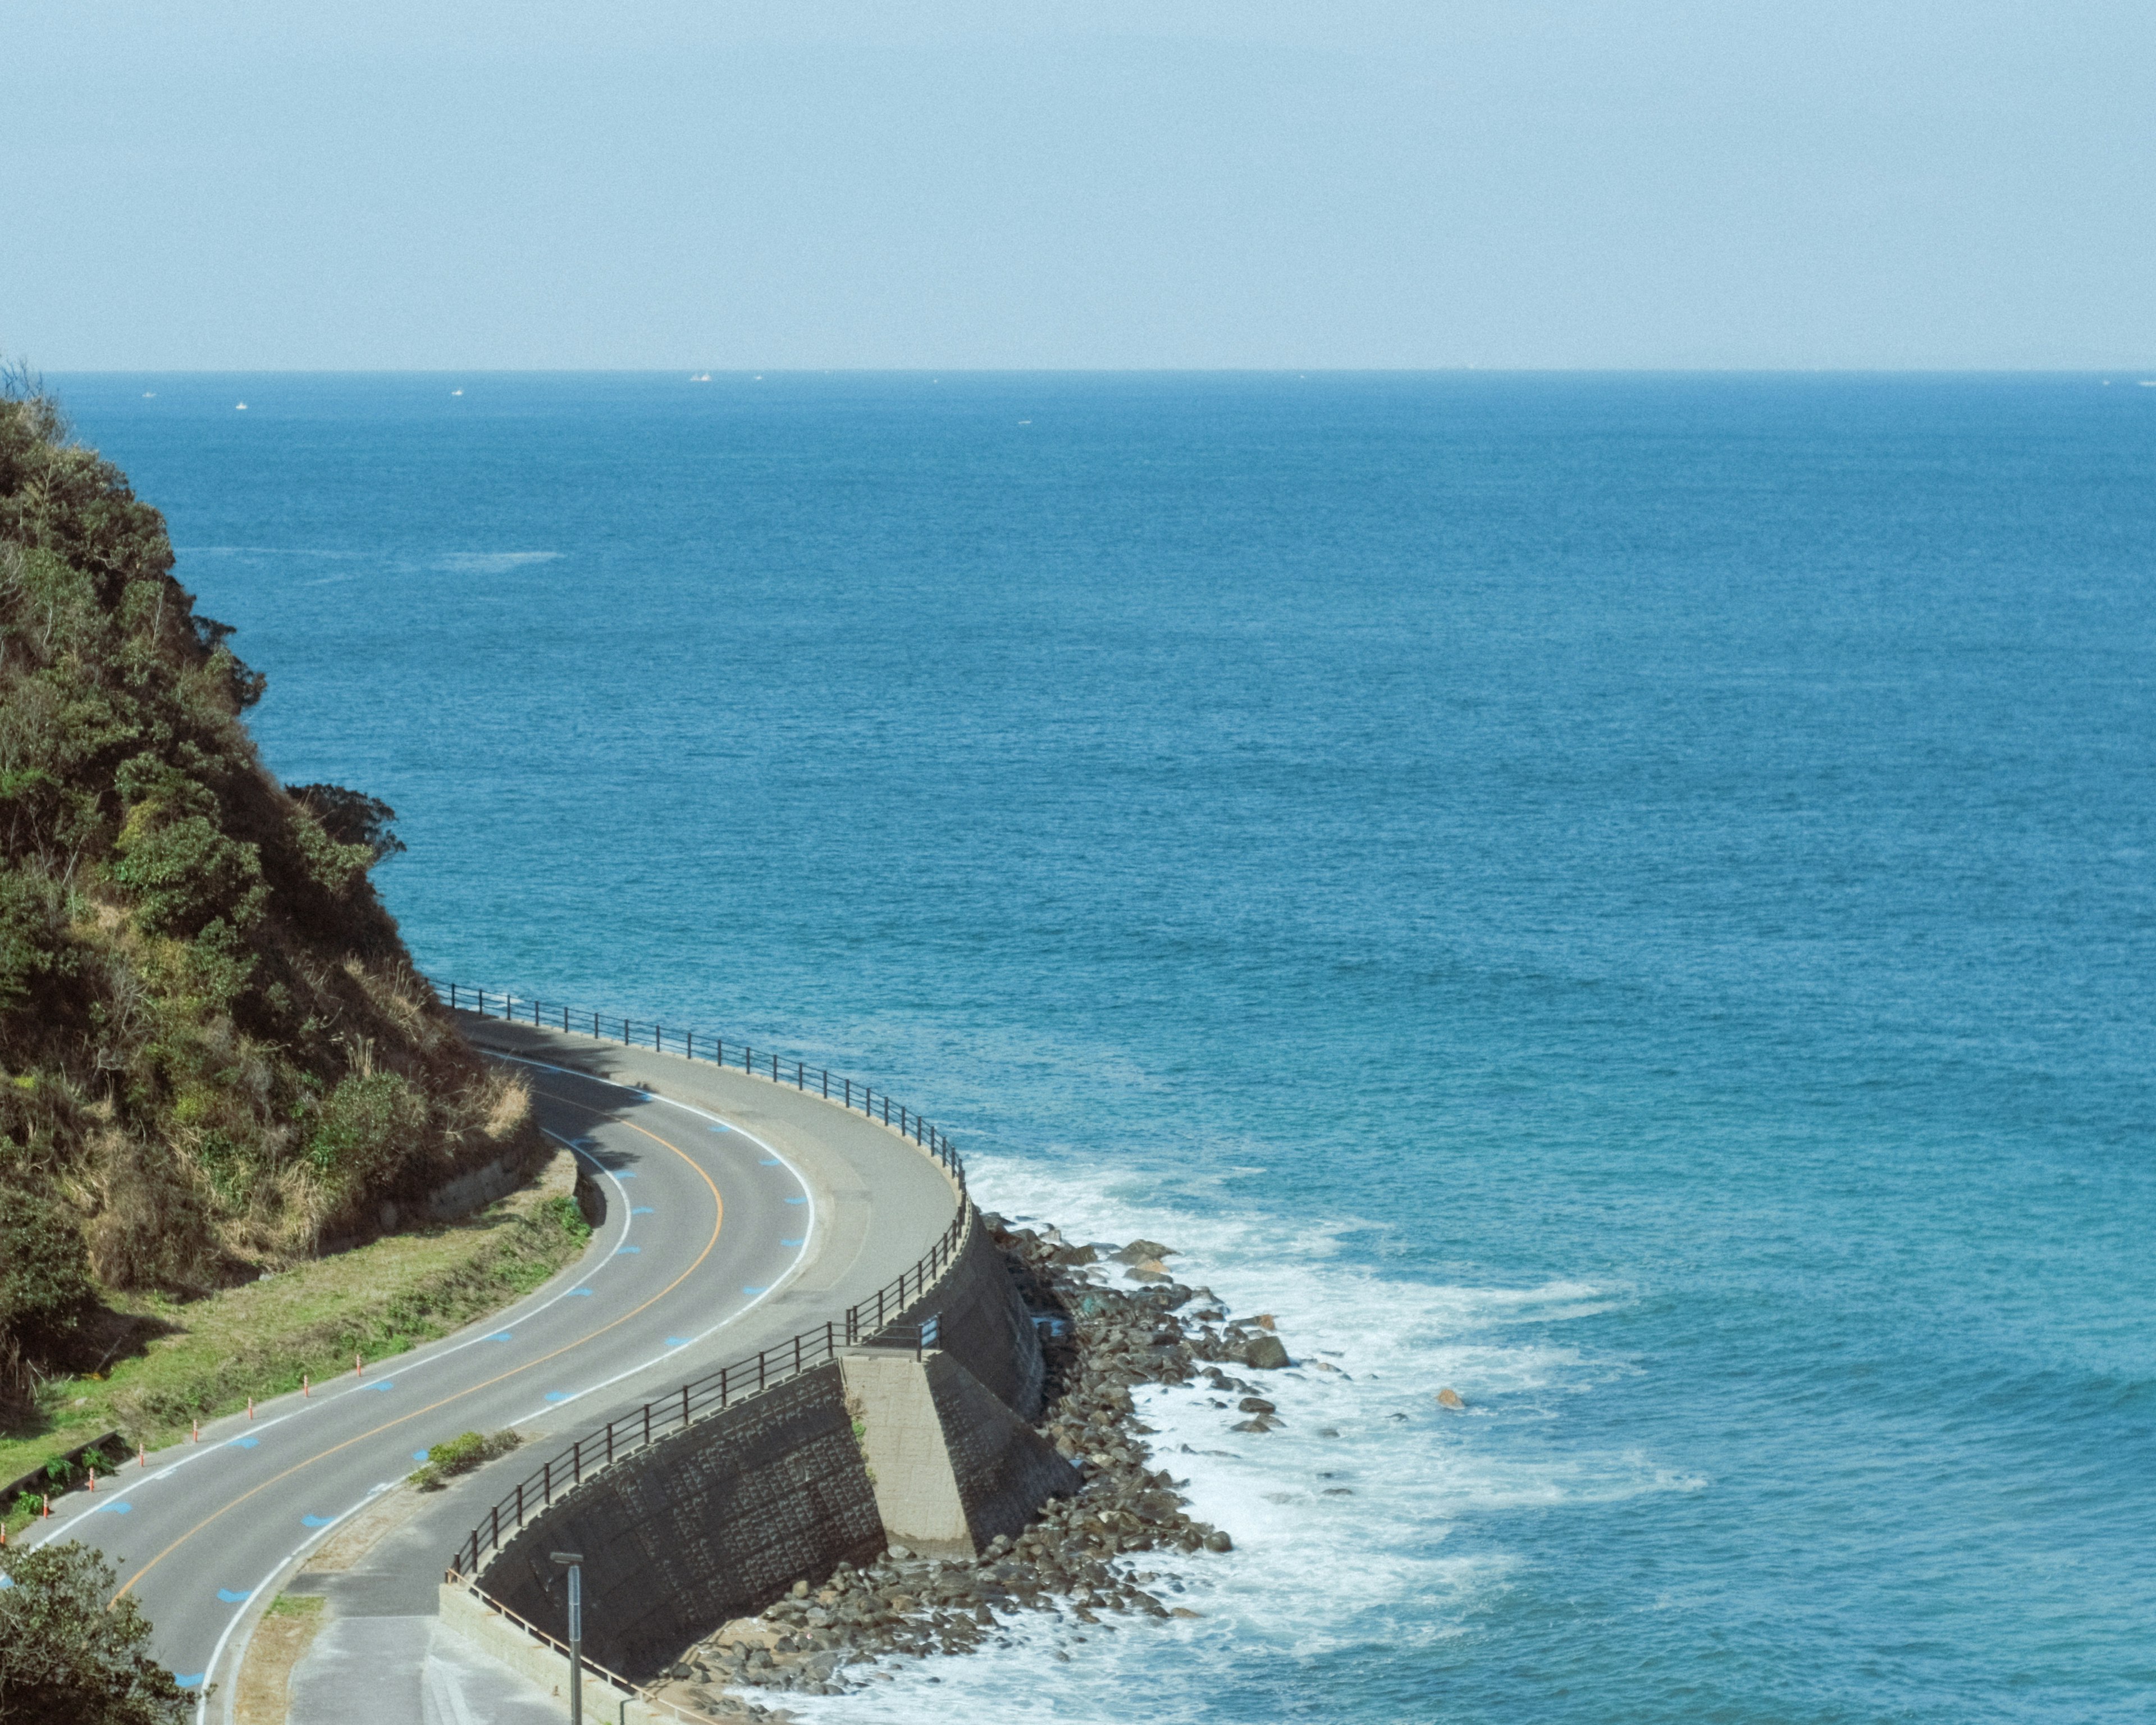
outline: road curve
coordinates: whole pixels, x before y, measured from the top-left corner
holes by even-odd
[[[918,1262],[954,1217],[958,1194],[939,1166],[890,1128],[781,1083],[657,1053],[459,1014],[474,1044],[522,1066],[543,1131],[575,1150],[605,1193],[608,1213],[581,1260],[521,1301],[441,1341],[203,1429],[199,1444],[181,1444],[125,1468],[94,1493],[69,1493],[28,1542],[75,1538],[104,1548],[155,1625],[155,1656],[203,1693],[203,1725],[227,1717],[246,1636],[289,1570],[409,1472],[429,1446],[465,1430],[513,1427],[547,1449],[708,1369],[831,1319]],[[337,1615],[424,1620],[446,1559],[490,1495],[485,1470],[463,1486],[418,1502],[362,1565],[326,1580]]]

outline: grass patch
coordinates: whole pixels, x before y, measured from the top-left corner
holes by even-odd
[[[267,1615],[273,1618],[305,1618],[318,1615],[324,1609],[326,1602],[326,1596],[318,1594],[280,1594],[268,1607]]]
[[[421,1491],[443,1490],[451,1478],[474,1471],[485,1462],[514,1450],[522,1440],[514,1430],[504,1430],[490,1436],[471,1430],[429,1448],[426,1463],[409,1476],[409,1481]]]
[[[42,1386],[33,1420],[0,1434],[0,1480],[9,1479],[111,1429],[153,1449],[188,1435],[192,1420],[212,1419],[300,1388],[303,1373],[320,1384],[352,1371],[354,1354],[379,1361],[444,1336],[531,1291],[580,1253],[591,1235],[571,1194],[574,1162],[564,1151],[541,1181],[461,1221],[427,1227],[300,1265],[270,1279],[183,1304],[154,1296],[120,1298],[113,1303],[161,1333],[141,1353],[92,1377],[53,1378]],[[35,1504],[11,1506],[5,1520],[11,1532],[30,1517]]]

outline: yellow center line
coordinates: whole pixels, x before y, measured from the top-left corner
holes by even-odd
[[[594,1340],[632,1319],[674,1291],[706,1260],[717,1243],[723,1221],[723,1201],[711,1175],[685,1151],[645,1128],[603,1110],[542,1090],[537,1093],[552,1101],[637,1131],[678,1156],[695,1171],[710,1189],[717,1209],[711,1237],[695,1260],[664,1289],[612,1322],[543,1356],[311,1455],[223,1505],[171,1543],[141,1568],[107,1604],[116,1604],[166,1558],[223,1515],[263,1491],[313,1464],[435,1410],[526,1372]]]

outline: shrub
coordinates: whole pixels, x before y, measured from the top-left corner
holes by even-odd
[[[349,1076],[337,1084],[323,1101],[306,1153],[310,1162],[322,1173],[336,1176],[347,1184],[363,1183],[391,1170],[399,1158],[400,1141],[417,1133],[425,1123],[425,1104],[408,1083],[393,1073],[377,1071]]]
[[[429,1448],[426,1464],[409,1476],[409,1481],[422,1491],[442,1490],[450,1478],[474,1471],[485,1462],[514,1450],[522,1440],[513,1430],[503,1430],[490,1436],[471,1430]]]
[[[23,1191],[0,1189],[0,1336],[12,1339],[31,1359],[50,1358],[63,1352],[95,1299],[85,1247],[80,1230],[60,1209]]]
[[[116,1573],[101,1553],[74,1540],[7,1554],[0,1594],[0,1722],[11,1725],[66,1721],[71,1725],[181,1725],[190,1710],[190,1698],[167,1671],[148,1656],[151,1626],[131,1597],[106,1605],[116,1586]]]

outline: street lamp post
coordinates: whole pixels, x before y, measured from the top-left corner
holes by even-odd
[[[552,1553],[552,1562],[568,1570],[567,1614],[570,1684],[570,1725],[583,1725],[581,1641],[582,1638],[581,1553],[557,1552]]]

